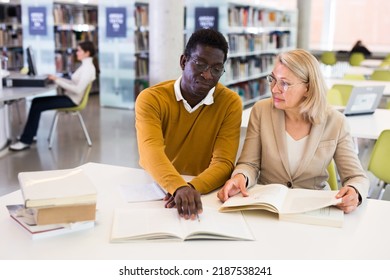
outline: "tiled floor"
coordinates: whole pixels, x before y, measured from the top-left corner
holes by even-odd
[[[47,139],[51,122],[54,115],[53,110],[43,113],[37,136],[37,141],[30,149],[19,152],[12,152],[7,149],[0,150],[0,196],[19,189],[17,175],[20,171],[30,171],[72,168],[90,161],[132,167],[139,167],[137,145],[134,123],[134,111],[120,109],[99,107],[99,95],[92,95],[87,108],[82,113],[92,140],[92,147],[88,146],[76,116],[67,115],[60,119],[52,150],[48,150],[48,143]],[[369,141],[360,141],[359,146],[361,151],[360,157],[366,169],[373,142]],[[14,138],[21,133],[24,123],[20,125],[16,112],[15,107],[11,107],[10,113],[13,126],[12,134]],[[376,180],[372,178],[373,191],[372,197],[378,197],[378,189],[375,185]],[[22,109],[22,120],[25,120],[25,113]],[[243,140],[245,131],[241,131]],[[384,194],[386,198],[390,191]],[[25,107],[22,102],[21,109]]]

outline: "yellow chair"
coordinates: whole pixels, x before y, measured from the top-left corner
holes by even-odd
[[[327,93],[327,100],[329,104],[337,106],[343,106],[343,99],[339,90],[335,88],[331,88],[333,89],[329,89]]]
[[[332,191],[333,190],[338,190],[338,183],[336,167],[333,158],[332,160],[328,166],[327,170],[329,175],[328,181],[327,181]]]
[[[81,102],[78,106],[66,108],[57,109],[51,127],[48,140],[49,142],[49,149],[53,148],[52,147],[53,142],[54,138],[54,133],[57,127],[59,115],[62,113],[72,113],[77,115],[79,119],[82,128],[87,141],[89,146],[92,146],[92,143],[89,134],[87,130],[82,116],[80,112],[81,111],[86,107],[89,98],[90,90],[91,92],[92,83],[90,83],[87,87],[84,94],[83,98]]]
[[[370,159],[368,166],[368,170],[375,176],[379,179],[378,186],[382,185],[381,191],[379,197],[380,200],[383,195],[383,193],[387,184],[390,184],[390,172],[389,168],[390,164],[390,130],[384,130],[380,135],[375,143],[371,154]]]
[[[390,81],[390,70],[376,70],[372,73],[371,78],[371,80],[388,81]]]
[[[349,64],[352,66],[360,66],[361,63],[365,58],[364,54],[359,52],[355,52],[351,54],[349,60]]]
[[[343,79],[350,80],[366,80],[364,75],[362,74],[344,74]]]
[[[340,92],[342,100],[342,106],[346,106],[350,97],[353,87],[352,85],[342,84],[334,84],[331,89],[336,89]]]
[[[321,55],[320,61],[324,64],[326,65],[330,65],[332,66],[336,64],[337,63],[337,59],[335,53],[332,51],[324,51]]]

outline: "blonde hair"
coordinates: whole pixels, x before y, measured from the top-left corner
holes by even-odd
[[[307,98],[300,104],[300,111],[306,120],[313,124],[318,124],[322,122],[326,119],[327,109],[326,93],[327,89],[324,78],[322,74],[318,60],[311,54],[305,50],[300,49],[284,52],[278,55],[276,61],[282,64],[295,74],[301,81],[307,84]]]

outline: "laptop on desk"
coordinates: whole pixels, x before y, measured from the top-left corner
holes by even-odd
[[[385,87],[386,86],[361,86],[353,88],[349,99],[347,105],[343,111],[344,115],[348,116],[368,114],[373,114],[377,108],[381,100]]]

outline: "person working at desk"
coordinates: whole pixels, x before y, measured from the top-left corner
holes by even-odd
[[[76,55],[78,60],[81,61],[81,65],[73,74],[70,79],[60,78],[54,75],[49,75],[48,78],[53,81],[59,86],[65,90],[63,95],[41,97],[37,97],[33,99],[25,127],[19,141],[9,146],[9,149],[13,151],[19,151],[27,149],[30,147],[37,132],[40,118],[42,112],[48,110],[78,106],[82,99],[88,84],[95,80],[96,76],[96,67],[93,60],[95,53],[95,48],[92,42],[88,41],[85,41],[78,44]]]
[[[329,189],[327,167],[334,158],[340,177],[342,186],[337,195],[343,201],[337,206],[347,213],[353,211],[368,194],[369,181],[356,154],[345,116],[326,103],[326,86],[317,59],[305,50],[294,50],[278,55],[272,73],[267,77],[272,93],[272,97],[257,102],[252,108],[243,149],[231,178],[216,195],[223,202],[240,191],[244,196],[248,195],[246,188],[257,184],[267,184],[276,183],[283,184],[290,188]]]
[[[370,56],[371,56],[371,51],[368,50],[367,47],[364,46],[361,40],[358,40],[353,47],[350,52],[350,54],[355,53],[363,53],[363,54],[365,57],[366,58]]]
[[[166,81],[146,89],[137,97],[135,108],[135,118],[140,160],[140,164],[167,193],[165,207],[171,208],[176,206],[180,215],[186,219],[194,219],[202,210],[202,204],[200,196],[222,186],[229,177],[234,168],[239,141],[242,110],[242,103],[239,95],[218,82],[224,71],[224,64],[227,58],[228,46],[227,42],[223,35],[217,31],[210,29],[201,29],[192,34],[180,59],[182,74],[177,80]],[[191,175],[195,176],[190,182],[186,182],[181,175]]]

